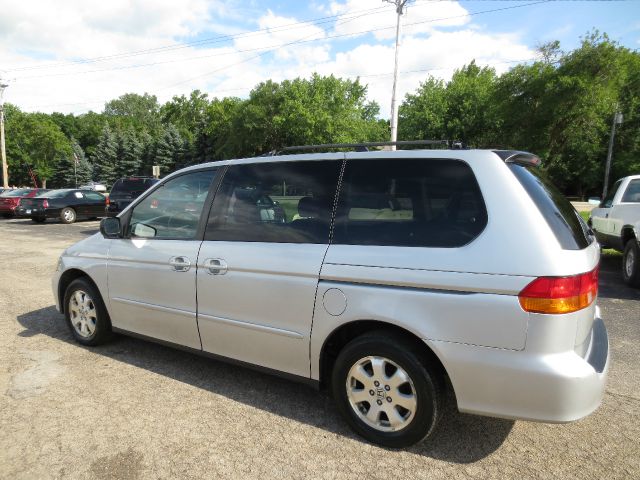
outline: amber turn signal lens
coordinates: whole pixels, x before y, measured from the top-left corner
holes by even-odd
[[[598,267],[590,272],[568,277],[541,277],[536,279],[529,284],[520,292],[519,297],[520,304],[525,311],[533,313],[558,314],[571,313],[587,307],[597,298],[598,284]]]

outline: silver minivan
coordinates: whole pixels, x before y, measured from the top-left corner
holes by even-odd
[[[544,178],[538,157],[524,152],[480,150],[402,150],[283,155],[200,164],[171,174],[132,203],[118,217],[102,219],[101,232],[70,247],[60,257],[52,283],[56,301],[78,343],[100,345],[115,332],[141,337],[294,378],[330,391],[342,416],[359,435],[386,446],[403,448],[431,435],[441,414],[445,390],[451,388],[459,411],[482,415],[549,422],[569,422],[591,414],[601,403],[609,364],[608,335],[596,304],[600,250],[590,230],[566,199]]]

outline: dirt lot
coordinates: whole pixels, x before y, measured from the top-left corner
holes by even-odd
[[[625,288],[620,279],[620,257],[603,260],[600,304],[609,330],[613,359],[609,383],[602,407],[590,417],[569,425],[551,425],[510,421],[462,415],[450,407],[433,440],[405,451],[386,450],[369,444],[352,434],[335,412],[330,398],[301,385],[124,336],[101,348],[84,348],[73,342],[60,314],[54,309],[49,277],[63,248],[97,231],[97,222],[36,225],[27,220],[0,220],[0,479],[89,478],[261,478],[348,478],[387,479],[404,478],[455,479],[478,478],[628,479],[640,477],[640,291]]]

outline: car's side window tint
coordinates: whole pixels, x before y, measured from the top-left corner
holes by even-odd
[[[342,160],[261,163],[230,166],[216,195],[204,240],[288,243],[328,243],[331,217]]]
[[[128,231],[132,237],[164,239],[193,239],[196,235],[201,214],[211,185],[216,175],[216,169],[208,169],[181,175],[166,182],[134,207],[130,218]]]
[[[336,215],[333,244],[433,247],[458,247],[467,244],[480,234],[487,224],[487,211],[478,184],[470,167],[462,161],[447,159],[368,159],[364,160],[348,160],[343,180]]]

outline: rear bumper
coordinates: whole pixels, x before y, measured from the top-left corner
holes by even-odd
[[[15,216],[16,206],[7,206],[3,205],[1,206],[0,207],[0,215],[8,216]]]
[[[27,209],[23,207],[18,207],[20,208],[16,209],[15,216],[22,218],[55,218],[60,215],[61,209],[53,209],[49,208],[45,209],[41,208]]]
[[[593,324],[590,343],[584,358],[573,351],[549,354],[531,353],[453,343],[425,340],[442,361],[454,387],[459,410],[463,412],[497,417],[559,423],[577,420],[588,415],[597,409],[603,397],[609,365],[609,346],[607,330],[601,318],[597,317]]]

